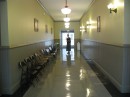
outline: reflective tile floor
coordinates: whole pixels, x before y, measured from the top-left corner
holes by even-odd
[[[112,97],[108,91],[104,86],[97,76],[87,63],[85,59],[81,56],[79,51],[74,51],[74,49],[71,50],[70,54],[67,54],[66,50],[64,49],[62,49],[57,57],[56,62],[51,64],[46,69],[46,70],[42,76],[41,74],[40,80],[35,86],[31,86],[24,95],[23,97]]]
[[[90,60],[85,59],[81,54],[80,56],[80,51],[77,51],[73,49],[72,48],[70,54],[67,54],[66,49],[63,49],[58,53],[56,61],[54,61],[46,67],[42,74],[42,75],[39,76],[40,80],[39,82],[34,82],[35,86],[31,86],[31,87],[28,86],[24,88],[23,87],[21,92],[21,88],[12,95],[3,95],[0,97],[130,97],[130,93],[123,94],[118,91],[115,87],[101,71],[97,68],[96,67],[94,63]]]

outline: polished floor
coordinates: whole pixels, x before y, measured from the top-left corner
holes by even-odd
[[[39,76],[40,80],[35,82],[34,85],[30,86],[22,87],[17,90],[13,95],[4,95],[0,96],[1,97],[130,97],[130,93],[120,93],[117,89],[111,82],[96,66],[93,62],[93,61],[89,59],[84,59],[86,58],[81,55],[80,51],[77,51],[73,49],[72,48],[70,54],[67,54],[66,49],[61,49],[58,54],[56,60],[51,62],[51,64],[48,64],[46,68],[44,70],[42,74],[42,75]]]
[[[66,50],[64,49],[63,48],[57,56],[56,62],[52,62],[46,69],[43,73],[45,73],[40,77],[40,81],[35,83],[35,86],[31,86],[26,92],[23,97],[112,97],[111,95],[100,80],[99,79],[96,74],[91,68],[86,61],[80,54],[80,51],[76,51],[73,49],[72,48],[70,54],[67,54]]]

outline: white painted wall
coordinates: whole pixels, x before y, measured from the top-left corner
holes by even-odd
[[[125,32],[124,40],[124,44],[130,44],[130,0],[125,0],[125,5],[124,12],[125,10],[124,19],[124,34]]]
[[[87,26],[86,22],[88,21],[92,21],[91,23],[91,27],[93,28],[88,28],[87,31],[88,31],[86,35],[86,33],[82,33],[81,38],[83,39],[87,39],[103,43],[115,45],[119,45],[120,46],[124,44],[124,7],[123,5],[119,5],[117,8],[117,13],[113,13],[113,11],[110,15],[110,12],[108,8],[107,9],[107,5],[114,2],[116,0],[95,0],[92,5],[89,9],[87,13],[85,14],[81,20],[80,25],[81,26],[85,26],[85,27]],[[101,32],[97,32],[97,17],[100,16],[101,18]],[[124,0],[117,0],[121,3],[124,3]]]
[[[8,24],[9,40],[9,44],[11,48],[14,47],[25,45],[31,44],[44,41],[46,40],[50,40],[54,38],[54,33],[51,33],[51,28],[52,28],[54,32],[54,28],[53,21],[52,19],[39,4],[37,1],[38,0],[9,0],[8,3]],[[37,32],[34,31],[34,19],[35,17],[38,21],[38,27],[39,31]],[[48,27],[48,33],[45,32],[45,25],[49,26]]]
[[[8,46],[9,45],[8,32],[8,23],[7,10],[7,2],[8,1],[4,0],[0,2],[0,5],[1,9],[0,7],[1,11],[1,20],[0,18],[1,22],[1,45],[4,46]]]
[[[81,35],[81,39],[84,41],[92,42],[91,47],[92,47],[88,53],[91,57],[98,65],[106,75],[108,75],[111,80],[119,90],[123,93],[125,93],[130,92],[130,68],[130,60],[129,62],[130,54],[130,46],[129,48],[130,42],[130,5],[130,1],[128,0],[95,0],[92,5],[89,9],[87,13],[85,14],[81,20],[80,25],[83,26],[83,25],[87,27],[86,22],[91,20],[91,29],[89,28],[87,33],[83,32]],[[117,8],[117,13],[109,13],[109,8],[108,10],[107,5],[114,2],[115,1],[119,1]],[[101,32],[97,32],[97,17],[100,16],[101,16]],[[100,45],[94,45],[94,43],[96,44],[96,43]],[[88,50],[89,48],[87,49],[87,45],[86,47],[86,50]],[[96,53],[99,53],[97,57]],[[105,44],[105,49],[104,47]],[[98,50],[99,47],[99,52]],[[93,48],[93,52],[92,50]],[[103,58],[102,56],[103,54]]]
[[[1,1],[0,3],[0,49],[1,47]],[[0,97],[1,95],[1,84],[2,80],[1,75],[1,71],[0,74]],[[1,49],[0,51],[0,58],[1,56]],[[1,70],[1,64],[0,66],[0,72]],[[0,61],[1,61],[1,60],[0,59]]]
[[[54,36],[54,29],[53,20],[45,11],[36,0],[7,0],[9,1],[5,0],[4,1],[0,3],[2,13],[1,18],[1,24],[2,48],[0,48],[1,52],[0,61],[0,67],[1,71],[0,76],[1,74],[2,81],[0,84],[1,86],[2,84],[2,94],[12,94],[19,88],[20,78],[20,72],[18,68],[18,62],[30,55],[34,53],[35,51],[40,49],[46,46],[53,44]],[[39,23],[38,22],[39,31],[37,32],[34,31],[34,18],[38,19]],[[48,33],[45,32],[45,25],[48,25]],[[51,34],[51,28],[53,28],[53,32]],[[5,45],[6,47],[6,48],[4,47]]]

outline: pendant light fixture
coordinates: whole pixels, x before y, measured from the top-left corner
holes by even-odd
[[[66,17],[64,19],[65,22],[69,22],[70,20],[69,16],[68,18],[66,13]]]
[[[69,25],[66,25],[65,28],[69,28]]]
[[[70,14],[71,13],[71,9],[69,8],[68,8],[67,4],[67,0],[65,0],[66,4],[65,2],[65,8],[62,8],[61,11],[63,14]]]
[[[69,22],[65,22],[65,28],[69,28],[70,24]]]
[[[71,24],[69,22],[65,22],[65,26],[69,26]]]

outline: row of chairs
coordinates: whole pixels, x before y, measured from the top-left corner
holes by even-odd
[[[44,70],[47,65],[52,63],[52,61],[55,61],[57,53],[57,49],[54,47],[50,46],[47,48],[41,49],[41,50],[26,58],[22,61],[21,60],[18,64],[19,68],[21,71],[21,82],[20,80],[21,87],[24,86],[33,84],[34,86],[34,81],[39,81],[39,75],[41,75],[42,74]]]

